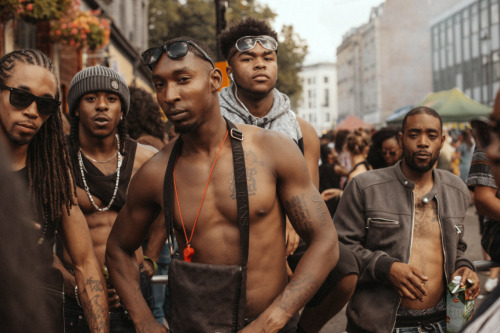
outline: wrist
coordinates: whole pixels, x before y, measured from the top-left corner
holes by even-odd
[[[153,267],[153,275],[157,273],[158,269],[158,266],[156,262],[152,259],[147,256],[144,255],[143,257],[145,262],[149,262]]]

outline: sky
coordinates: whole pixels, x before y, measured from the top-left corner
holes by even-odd
[[[272,27],[279,33],[283,25],[293,25],[295,31],[299,36],[307,41],[309,52],[304,63],[306,65],[327,61],[332,62],[336,62],[336,48],[342,43],[342,37],[350,28],[357,27],[368,22],[371,8],[381,4],[384,0],[258,0],[259,3],[268,5],[274,12],[278,14]]]

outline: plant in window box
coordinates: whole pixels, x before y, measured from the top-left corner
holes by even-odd
[[[109,42],[110,28],[110,24],[106,19],[99,17],[101,11],[87,11],[73,10],[58,20],[51,22],[51,36],[54,41],[63,44],[72,46],[76,48],[89,48],[91,51],[104,46]]]
[[[40,21],[46,21],[59,19],[72,3],[72,0],[0,0],[0,12],[3,19],[19,18],[30,23],[36,23]]]

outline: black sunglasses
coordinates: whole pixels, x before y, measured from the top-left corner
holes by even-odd
[[[382,150],[382,152],[381,150],[383,156],[387,155],[388,153],[391,157],[395,157],[397,153],[397,151]]]
[[[59,106],[61,105],[61,101],[53,98],[47,97],[43,97],[37,96],[27,91],[22,89],[14,88],[7,86],[3,84],[0,84],[0,90],[10,90],[10,95],[9,100],[10,104],[16,108],[23,109],[27,108],[29,106],[34,102],[36,102],[38,112],[42,115],[46,116],[50,116],[54,114],[59,110]]]
[[[491,143],[492,135],[494,135],[500,139],[500,122],[494,121],[495,120],[490,120],[484,117],[481,117],[470,120],[470,124],[475,133],[478,143],[481,148],[486,149]]]
[[[184,40],[180,41],[177,41],[173,43],[164,45],[159,47],[154,47],[147,50],[142,53],[143,63],[151,69],[159,60],[164,51],[170,59],[178,59],[184,57],[188,53],[189,49],[189,45],[193,46],[196,50],[200,52],[202,56],[206,61],[210,62],[213,68],[215,68],[215,65],[213,61],[206,52],[193,42],[188,40]]]

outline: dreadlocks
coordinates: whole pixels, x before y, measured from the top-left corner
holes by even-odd
[[[26,163],[30,190],[33,195],[38,213],[43,213],[48,221],[58,221],[61,216],[61,209],[64,204],[69,215],[70,207],[77,204],[73,199],[76,189],[71,177],[72,169],[66,144],[64,140],[61,113],[57,112],[47,119],[33,139],[29,144]],[[53,63],[45,54],[37,50],[25,49],[11,52],[0,58],[0,83],[5,83],[18,63],[28,64],[42,67],[50,71],[55,77],[58,82]],[[59,99],[60,92],[57,88],[55,98]]]

